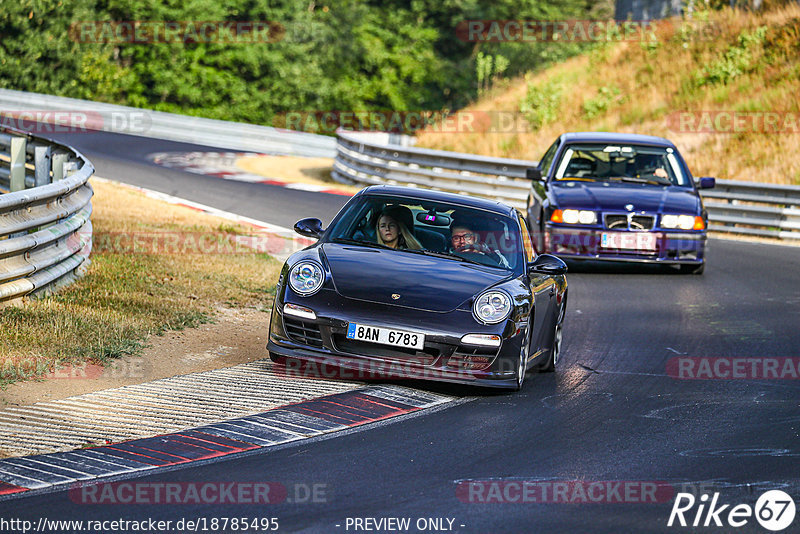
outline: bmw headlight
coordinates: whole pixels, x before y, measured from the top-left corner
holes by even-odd
[[[579,224],[587,225],[592,224],[596,224],[597,220],[597,216],[596,212],[589,210],[563,209],[565,210],[557,209],[552,212],[551,221],[556,223]]]
[[[314,294],[322,287],[324,280],[324,273],[322,267],[315,262],[309,261],[301,261],[292,267],[289,276],[289,284],[294,291],[303,296],[308,296]]]
[[[661,220],[661,227],[664,228],[673,229],[678,228],[684,230],[702,230],[706,227],[702,218],[703,217],[686,214],[663,214]]]
[[[507,318],[511,312],[511,299],[509,295],[503,291],[493,290],[481,294],[475,300],[473,307],[473,313],[478,321],[485,324],[495,324],[500,322]]]

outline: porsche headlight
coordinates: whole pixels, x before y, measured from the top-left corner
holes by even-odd
[[[289,276],[289,284],[294,291],[303,296],[308,296],[314,294],[322,287],[324,280],[324,273],[322,267],[315,262],[309,261],[301,261],[292,267]]]
[[[686,214],[663,214],[661,221],[661,227],[673,229],[677,228],[685,230],[703,230],[705,226],[702,217]]]
[[[511,299],[509,295],[503,291],[493,290],[479,295],[475,300],[473,307],[473,313],[478,321],[485,324],[495,324],[500,322],[507,318],[511,312]]]

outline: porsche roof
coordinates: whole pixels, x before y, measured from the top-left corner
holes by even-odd
[[[445,192],[419,188],[383,185],[373,185],[362,190],[357,194],[362,195],[381,195],[402,196],[414,199],[433,200],[433,201],[456,204],[462,206],[476,208],[503,214],[504,215],[510,216],[516,211],[513,207],[498,201],[459,194]]]

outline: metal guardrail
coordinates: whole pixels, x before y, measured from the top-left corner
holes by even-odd
[[[709,213],[709,229],[715,231],[784,239],[800,239],[800,187],[795,186],[768,184],[730,180],[717,180],[715,189],[701,191],[705,206]]]
[[[381,184],[409,185],[496,199],[525,210],[530,183],[525,177],[525,170],[538,162],[479,156],[445,151],[416,148],[390,143],[388,134],[339,131],[337,135],[337,152],[332,175],[337,181],[364,185]],[[700,191],[709,214],[709,231],[784,239],[800,239],[800,187],[728,180],[717,180],[715,189]]]
[[[525,170],[538,162],[489,157],[380,143],[388,139],[388,134],[359,133],[338,131],[337,136],[337,153],[333,168],[333,176],[337,181],[364,185],[381,184],[409,185],[498,199],[513,206],[524,208],[531,183],[525,178]]]
[[[211,119],[55,96],[4,89],[0,89],[0,115],[6,114],[16,118],[18,122],[31,122],[46,112],[59,112],[64,121],[85,124],[87,129],[204,145],[236,150],[272,153],[312,157],[335,157],[336,140],[332,137],[256,125]]]
[[[88,181],[94,171],[92,164],[78,152],[68,146],[3,127],[0,130],[0,226],[0,302],[34,294],[46,294],[84,274],[88,264],[92,245],[91,202],[93,191]]]

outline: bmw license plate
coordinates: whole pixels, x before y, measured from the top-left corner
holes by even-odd
[[[657,247],[657,238],[656,234],[647,232],[603,232],[601,238],[601,247],[604,248],[632,250],[655,251]]]
[[[346,338],[357,340],[420,350],[424,347],[425,334],[424,334],[360,324],[349,322]]]

